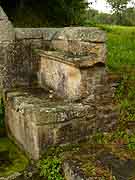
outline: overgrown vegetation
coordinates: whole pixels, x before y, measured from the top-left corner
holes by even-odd
[[[63,159],[62,154],[66,152],[75,151],[79,150],[79,144],[75,144],[73,145],[69,145],[61,147],[60,146],[48,147],[45,153],[40,161],[38,162],[37,167],[39,168],[40,172],[40,176],[43,176],[48,178],[48,180],[64,180],[64,178],[62,172],[62,165]]]
[[[49,180],[64,180],[64,178],[62,174],[62,168],[61,170],[62,161],[59,155],[61,153],[65,150],[64,149],[59,147],[50,147],[52,148],[48,148],[45,154],[41,160],[39,161],[37,165],[40,171],[40,176],[45,177]]]
[[[126,129],[132,122],[132,127],[134,126],[135,118],[135,103],[134,99],[135,95],[135,53],[134,49],[135,45],[135,41],[134,37],[135,33],[135,28],[125,27],[115,27],[117,26],[111,27],[108,26],[103,28],[106,29],[108,33],[108,43],[107,41],[108,49],[108,64],[109,69],[120,77],[119,79],[120,79],[118,87],[116,93],[116,100],[119,104],[120,116],[120,128]]]
[[[48,177],[46,178],[49,180],[57,180],[55,179],[60,180],[64,180],[63,176],[62,178],[61,169],[61,162],[59,158],[53,157],[50,157],[46,158],[40,161],[39,162],[38,166],[40,170],[40,176]]]
[[[14,173],[23,171],[27,166],[28,164],[28,159],[22,154],[24,153],[21,153],[15,145],[10,142],[8,138],[0,138],[0,177],[4,176],[8,176]]]

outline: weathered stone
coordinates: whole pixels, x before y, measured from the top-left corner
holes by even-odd
[[[38,159],[44,150],[50,145],[62,144],[71,143],[79,140],[87,136],[92,130],[95,125],[93,120],[89,118],[89,113],[93,112],[93,107],[79,103],[67,103],[60,100],[55,97],[49,98],[49,93],[43,93],[43,90],[40,91],[37,89],[33,90],[40,95],[35,95],[30,92],[16,92],[7,92],[6,99],[6,125],[8,129],[9,134],[15,138],[16,140],[33,159]]]
[[[26,86],[24,87],[36,86],[37,84],[37,78],[38,64],[38,60],[36,54],[35,56],[33,52],[32,45],[30,44],[25,44],[27,43],[22,44],[22,42],[15,42],[11,44],[7,47],[6,55],[7,53],[7,59],[6,57],[7,62],[4,66],[4,72],[3,87],[7,89],[7,88],[22,87]]]
[[[97,68],[94,73],[94,66],[99,63],[103,64],[104,67],[104,62],[101,61],[94,56],[81,56],[79,57],[73,56],[67,53],[67,54],[60,52],[54,52],[56,51],[48,52],[40,51],[41,60],[40,61],[38,77],[40,86],[44,88],[46,85],[53,89],[56,93],[58,95],[62,97],[66,97],[69,99],[76,100],[74,99],[79,99],[86,96],[90,93],[90,87],[88,86],[93,86],[96,79],[101,80],[102,76],[104,76],[104,68],[102,67]],[[91,70],[91,74],[87,73]],[[99,68],[99,73],[98,71]]]
[[[9,43],[14,40],[14,32],[11,22],[6,19],[7,20],[3,19],[5,20],[0,20],[0,43],[7,42],[8,43],[9,41]]]
[[[4,88],[3,87],[3,82],[5,75],[7,60],[7,54],[8,46],[12,41],[13,43],[13,41],[15,37],[15,35],[13,27],[11,23],[8,19],[8,18],[0,6],[0,89]]]
[[[0,9],[0,81],[1,87],[5,87],[6,124],[9,135],[13,137],[15,142],[19,144],[33,159],[38,159],[44,150],[51,145],[71,143],[85,138],[98,130],[105,131],[109,131],[116,127],[118,113],[117,113],[113,99],[116,84],[111,80],[105,68],[106,54],[106,47],[105,43],[106,39],[105,33],[97,28],[74,27],[58,28],[14,28],[1,8]],[[33,54],[37,48],[41,49],[37,54]],[[37,89],[38,86],[44,89]],[[46,91],[47,87],[50,91]],[[12,88],[19,88],[19,90],[15,89]]]
[[[44,28],[43,29],[41,28],[15,28],[15,32],[16,38],[17,40],[30,39],[42,39],[43,35],[42,37],[42,32]]]
[[[104,32],[104,31],[97,29],[99,28],[92,27],[88,28],[84,27],[67,27],[65,28],[61,31],[56,34],[54,39],[57,40],[69,40],[73,41],[76,40],[88,42],[95,42],[102,43],[106,41],[106,36]]]

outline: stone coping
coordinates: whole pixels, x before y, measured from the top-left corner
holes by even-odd
[[[51,90],[48,91],[41,88],[37,88],[33,89],[32,88],[28,89],[16,89],[8,90],[5,94],[5,99],[6,101],[11,100],[15,109],[23,114],[24,113],[23,111],[31,113],[32,112],[40,113],[38,115],[40,116],[41,114],[48,113],[63,113],[68,111],[77,110],[84,108],[88,109],[88,105],[85,105],[82,103],[75,102],[63,100],[62,98],[56,96],[54,92]],[[30,120],[33,122],[37,125],[41,125],[62,123],[66,120],[58,119],[50,119],[46,118],[46,122],[44,119],[40,118],[38,120],[32,119]]]
[[[98,43],[102,43],[106,42],[106,35],[104,31],[96,27],[65,27],[60,31],[58,31],[54,37],[54,40],[74,40],[88,42]]]
[[[75,41],[81,41],[95,43],[105,43],[106,41],[106,35],[104,31],[99,29],[100,28],[92,27],[71,27],[55,28],[44,27],[40,28],[15,28],[16,38],[17,40],[26,39],[42,39],[46,41],[59,40],[70,41],[74,40]]]
[[[48,58],[49,56],[49,60],[51,60],[59,62],[73,66],[78,68],[82,68],[91,67],[95,65],[96,64],[100,64],[104,65],[105,63],[98,58],[96,54],[92,53],[88,55],[74,55],[70,53],[61,51],[48,51],[40,50],[36,50],[36,51],[40,57],[43,57]]]

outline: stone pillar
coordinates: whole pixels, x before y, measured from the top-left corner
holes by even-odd
[[[14,32],[13,26],[12,25],[2,8],[0,6],[0,91],[2,90],[3,86],[3,82],[4,76],[6,72],[7,56],[7,52],[9,45],[9,44],[13,42],[15,37]]]

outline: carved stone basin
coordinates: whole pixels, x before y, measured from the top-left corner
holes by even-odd
[[[86,97],[89,93],[90,89],[89,85],[94,83],[94,81],[100,81],[104,71],[104,61],[101,61],[103,60],[97,58],[97,55],[93,53],[89,54],[79,55],[75,55],[71,53],[59,51],[47,51],[39,50],[40,59],[38,77],[39,83],[42,88],[46,88],[46,86],[53,89],[56,93],[58,96],[66,98],[72,100],[81,99],[79,98]],[[95,66],[98,67],[98,70],[94,70]]]

